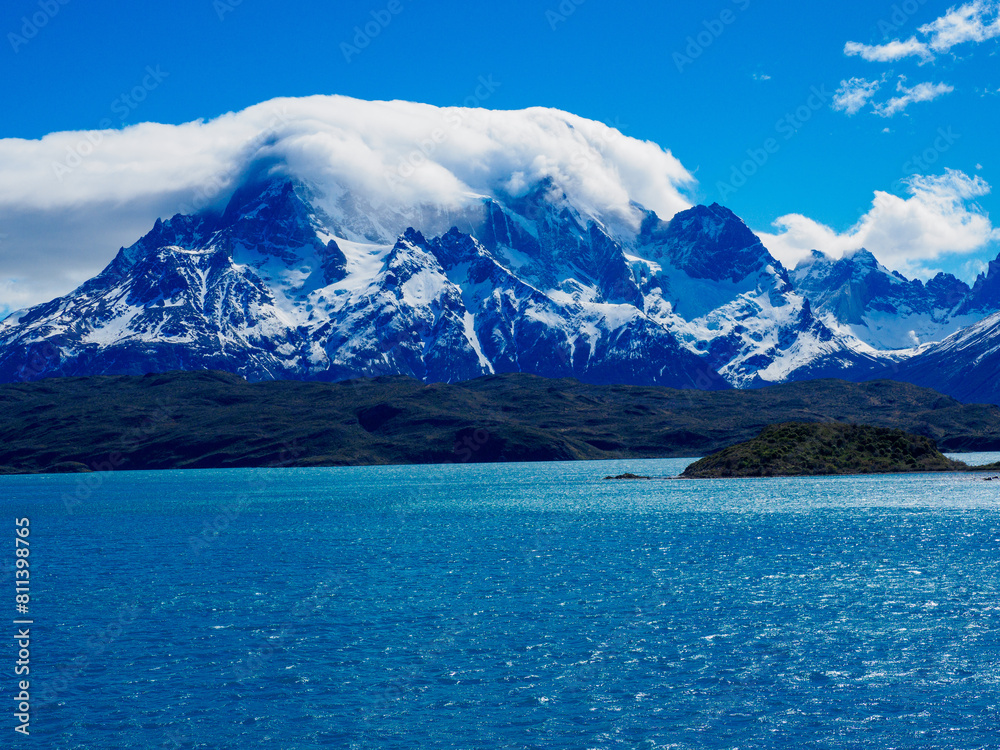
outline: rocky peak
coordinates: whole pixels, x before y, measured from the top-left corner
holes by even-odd
[[[709,206],[699,205],[679,213],[668,223],[654,223],[647,217],[640,234],[640,242],[653,245],[660,256],[693,278],[716,280],[729,280],[736,283],[771,266],[785,284],[789,284],[786,271],[764,246],[756,235],[730,210],[717,204]]]
[[[962,309],[967,312],[994,312],[1000,309],[1000,256],[996,260],[991,261],[986,272],[979,274]]]
[[[969,294],[970,288],[967,284],[951,274],[940,273],[925,283],[925,287],[931,299],[932,304],[939,309],[951,310],[960,304]]]

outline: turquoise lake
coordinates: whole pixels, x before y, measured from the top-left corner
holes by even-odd
[[[7,700],[3,747],[76,748],[757,748],[995,748],[1000,734],[1000,483],[971,474],[740,480],[605,482],[603,476],[627,471],[658,476],[677,475],[689,460],[132,473],[0,477],[0,501],[8,537],[0,563],[9,590],[8,629],[14,631],[14,518],[31,522],[31,736],[14,734],[13,700]],[[15,696],[13,644],[2,667],[4,698]]]

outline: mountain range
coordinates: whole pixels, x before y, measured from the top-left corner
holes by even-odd
[[[654,385],[713,390],[833,377],[856,381],[888,377],[927,386],[966,401],[1000,402],[1000,258],[971,286],[946,273],[922,283],[888,270],[866,249],[836,260],[819,252],[787,270],[733,211],[717,204],[692,206],[667,219],[631,200],[626,215],[607,215],[576,202],[553,178],[452,203],[375,204],[371,196],[298,178],[282,165],[256,165],[232,193],[227,205],[160,220],[134,245],[120,250],[103,271],[62,298],[11,314],[0,323],[0,382],[22,382],[54,376],[133,375],[174,370],[221,370],[255,381],[286,379],[329,381],[402,374],[428,382],[452,382],[516,372],[602,384]]]

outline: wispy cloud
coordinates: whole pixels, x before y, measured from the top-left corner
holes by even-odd
[[[911,104],[931,101],[953,91],[954,87],[947,84],[924,82],[911,87],[905,85],[906,78],[900,75],[896,88],[898,95],[884,102],[877,103],[873,101],[884,80],[871,80],[857,77],[843,81],[833,97],[832,106],[835,110],[844,112],[850,116],[860,111],[871,102],[873,111],[886,119],[906,110]]]
[[[849,42],[845,45],[844,53],[849,56],[859,56],[866,60],[874,62],[892,62],[912,56],[921,57],[921,64],[932,61],[935,57],[926,44],[912,37],[905,41],[895,40],[883,45],[868,45],[856,42]]]
[[[859,56],[866,60],[874,62],[893,62],[909,57],[919,57],[922,64],[933,61],[936,53],[948,53],[953,47],[969,42],[980,43],[1000,36],[1000,0],[975,0],[970,3],[952,8],[943,16],[918,28],[918,32],[927,39],[921,40],[914,36],[904,41],[896,39],[882,45],[871,45],[850,41],[845,46],[844,51],[847,56]]]
[[[753,73],[753,79],[757,81],[764,81],[771,80],[772,76],[762,73]]]
[[[964,275],[968,278],[978,277],[978,275],[987,273],[989,269],[989,263],[981,259],[975,259],[965,262],[962,267]]]
[[[975,252],[1000,239],[1000,230],[994,228],[988,216],[975,203],[976,199],[990,192],[990,187],[981,177],[971,177],[960,171],[948,170],[943,175],[929,176],[916,175],[906,181],[909,197],[905,198],[876,190],[871,209],[851,228],[843,233],[799,213],[782,216],[774,223],[777,233],[758,233],[765,245],[782,262],[793,266],[814,248],[836,258],[849,255],[864,246],[890,268],[911,273],[918,272],[923,265],[945,254]]]
[[[836,110],[845,112],[849,115],[854,115],[864,107],[872,98],[881,86],[881,81],[875,80],[871,81],[863,78],[854,77],[848,80],[842,81],[832,100],[832,106]]]
[[[901,79],[897,84],[897,90],[901,95],[890,99],[886,102],[873,105],[875,113],[883,117],[891,117],[898,113],[903,112],[911,104],[921,102],[928,102],[953,91],[955,87],[942,83],[935,84],[927,82],[921,83],[911,88],[906,87]]]
[[[916,57],[919,65],[934,63],[937,55],[949,52],[956,46],[971,42],[980,43],[1000,36],[1000,0],[975,0],[960,6],[950,8],[945,15],[917,28],[920,38],[914,35],[905,40],[894,39],[886,43],[872,45],[851,41],[845,43],[844,52],[846,56],[857,56],[870,62],[888,63]],[[921,83],[911,88],[903,86],[902,76],[896,90],[900,95],[880,103],[873,102],[873,113],[883,117],[891,117],[906,110],[913,103],[931,101],[955,89],[946,83]],[[834,108],[852,115],[859,111],[874,98],[874,89],[861,87],[862,83],[872,84],[861,78],[853,78],[848,82],[842,83],[842,100],[834,102]]]
[[[969,42],[980,43],[1000,36],[1000,3],[996,0],[975,0],[975,1],[949,10],[945,15],[926,25],[919,27],[918,31],[929,37],[928,45],[933,50],[940,53],[947,52],[957,45]]]

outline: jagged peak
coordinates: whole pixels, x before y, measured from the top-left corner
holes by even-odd
[[[408,227],[398,239],[396,245],[398,247],[403,244],[407,244],[416,247],[426,247],[427,242],[423,234],[418,230],[412,227]]]
[[[816,249],[812,249],[808,255],[798,260],[792,271],[798,276],[813,272],[822,269],[826,269],[832,266],[836,263],[836,259]]]
[[[990,262],[986,272],[980,273],[970,290],[964,309],[968,311],[988,311],[1000,308],[1000,256],[995,260]]]
[[[800,326],[807,327],[812,323],[814,319],[811,302],[808,297],[804,297],[802,307],[799,318]]]
[[[823,262],[832,263],[836,260],[831,256],[823,252],[813,248],[810,252],[809,260],[813,262]],[[802,262],[806,262],[805,258]]]
[[[956,283],[968,287],[966,283],[957,277],[950,273],[940,271],[926,283],[928,286],[932,284],[941,284],[945,283],[952,284]]]
[[[302,184],[280,175],[246,181],[234,191],[223,213],[221,221],[224,225],[230,225],[257,209],[264,207],[273,212],[282,207],[309,210],[308,200],[310,191]]]
[[[744,222],[730,209],[717,203],[713,203],[709,205],[697,204],[686,210],[677,213],[672,219],[688,220],[692,218],[713,218],[727,222],[735,222],[741,225],[746,226]]]
[[[454,247],[459,246],[469,248],[473,248],[479,245],[478,241],[471,235],[463,232],[454,226],[443,235],[436,240],[445,246]]]
[[[744,223],[732,210],[716,202],[714,202],[707,207],[707,209],[714,215],[729,220],[735,220]],[[694,208],[706,208],[704,205],[699,205]]]
[[[677,214],[667,223],[654,225],[649,217],[643,224],[643,231],[648,233],[640,236],[640,242],[657,248],[656,253],[694,278],[719,279],[726,278],[737,283],[770,267],[784,286],[790,284],[786,270],[778,260],[774,258],[760,240],[739,217],[730,210],[716,203],[710,206],[698,205]]]
[[[862,247],[853,252],[848,253],[833,261],[832,266],[835,273],[861,274],[866,275],[873,273],[880,273],[888,277],[892,277],[909,284],[908,279],[897,272],[888,270],[868,249]]]
[[[1000,278],[1000,254],[997,258],[989,263],[986,270],[977,275],[976,284],[984,283],[996,278]]]
[[[866,248],[862,247],[852,253],[844,256],[842,260],[849,261],[853,263],[858,264],[875,267],[881,266],[881,264],[873,253]]]
[[[716,203],[709,206],[697,205],[674,216],[667,225],[666,235],[690,237],[693,232],[716,243],[724,243],[729,246],[742,249],[759,246],[770,257],[760,240],[744,222],[731,210]]]

